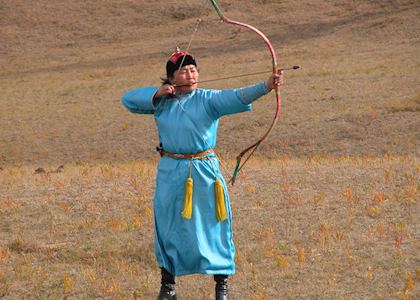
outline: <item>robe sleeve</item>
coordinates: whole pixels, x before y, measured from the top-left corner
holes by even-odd
[[[157,87],[145,87],[143,88],[139,88],[126,92],[122,97],[122,103],[129,111],[133,113],[144,114],[153,114],[155,110],[155,107],[153,103],[153,98],[158,89]]]
[[[217,119],[224,115],[233,114],[248,111],[252,109],[251,103],[270,92],[265,83],[266,82],[261,82],[254,85],[248,86],[243,88],[230,90],[213,90],[210,99],[206,103],[206,108],[208,112],[212,118]]]

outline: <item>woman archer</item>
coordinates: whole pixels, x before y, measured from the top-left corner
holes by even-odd
[[[232,236],[232,217],[227,187],[220,170],[218,160],[213,149],[216,145],[217,130],[220,118],[226,115],[244,112],[251,110],[253,102],[283,83],[283,73],[273,74],[265,81],[238,89],[226,90],[198,89],[199,75],[195,58],[190,53],[178,51],[171,55],[166,65],[166,78],[160,87],[144,87],[129,91],[122,96],[122,103],[131,113],[146,114],[153,114],[157,125],[160,145],[159,150],[161,157],[157,168],[156,189],[153,203],[155,227],[155,253],[161,272],[161,288],[157,299],[176,299],[175,286],[175,277],[192,274],[212,274],[216,283],[215,294],[217,300],[228,299],[227,277],[235,273],[235,265],[234,261],[235,249]]]

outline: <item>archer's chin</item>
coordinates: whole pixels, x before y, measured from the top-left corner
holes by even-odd
[[[189,86],[184,87],[184,90],[183,88],[182,92],[187,93],[194,91],[196,88],[197,90],[198,84],[194,84]]]

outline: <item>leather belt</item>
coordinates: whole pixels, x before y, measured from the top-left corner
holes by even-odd
[[[190,159],[201,158],[208,154],[213,153],[214,153],[214,149],[210,149],[192,154],[179,154],[171,153],[163,150],[163,149],[159,149],[161,150],[158,150],[161,155],[162,156],[166,156],[177,159]]]

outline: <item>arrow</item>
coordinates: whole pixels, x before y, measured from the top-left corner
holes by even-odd
[[[192,83],[179,85],[173,84],[174,87],[179,87],[188,86],[199,83],[211,82],[229,79],[242,77],[251,76],[255,75],[272,73],[271,69],[270,71],[262,71],[251,73],[237,75],[226,77],[211,79],[200,81]],[[295,70],[300,69],[300,65],[296,65],[288,68],[286,68],[281,69],[278,71]]]

